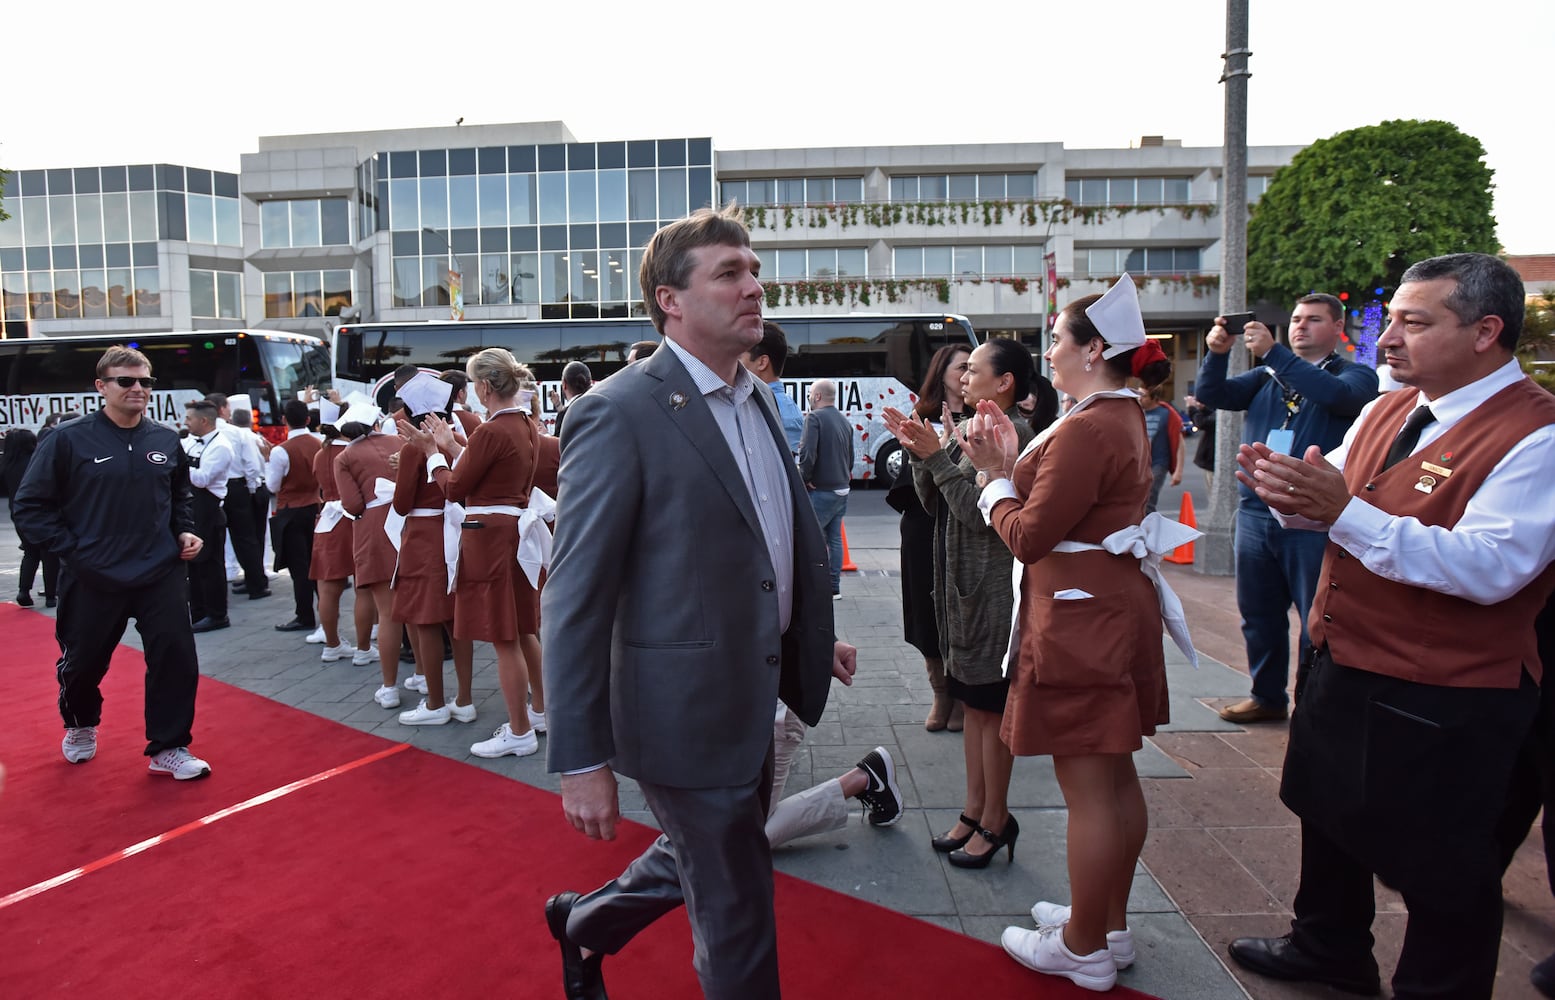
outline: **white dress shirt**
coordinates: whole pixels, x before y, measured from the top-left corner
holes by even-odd
[[[1286,527],[1329,531],[1331,540],[1359,559],[1371,572],[1390,580],[1451,595],[1483,605],[1502,602],[1528,585],[1555,557],[1555,502],[1551,501],[1550,470],[1555,468],[1555,423],[1531,433],[1505,454],[1470,500],[1455,526],[1427,526],[1415,518],[1396,516],[1353,496],[1332,527],[1298,517],[1274,514]],[[1483,378],[1433,400],[1420,393],[1421,402],[1429,405],[1435,420],[1423,428],[1415,453],[1421,452],[1492,396],[1526,377],[1515,359]],[[1340,446],[1325,457],[1342,471],[1350,445],[1371,416],[1375,402],[1362,411]],[[1378,428],[1392,438],[1401,427]]]
[[[185,440],[185,448],[192,461],[189,475],[192,486],[206,490],[219,500],[225,500],[228,481],[238,475],[230,442],[217,428],[203,437],[198,438],[191,436]]]
[[[277,494],[285,477],[290,471],[289,453],[283,447],[273,447],[266,464],[265,477],[265,484],[272,494]],[[310,432],[305,428],[289,429],[287,440],[303,436],[310,436]]]
[[[266,470],[257,434],[250,429],[237,426],[219,417],[216,428],[226,439],[231,447],[234,458],[232,467],[231,478],[243,478],[251,492],[255,491],[265,483]]]

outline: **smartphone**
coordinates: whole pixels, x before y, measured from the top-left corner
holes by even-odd
[[[1251,311],[1226,315],[1224,319],[1226,332],[1235,337],[1242,336],[1247,322],[1255,320],[1255,314]]]

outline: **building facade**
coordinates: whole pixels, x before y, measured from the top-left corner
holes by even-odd
[[[446,319],[459,302],[466,317],[577,318],[639,314],[639,250],[655,228],[703,205],[735,201],[746,207],[772,314],[948,311],[968,316],[979,331],[1039,342],[1051,292],[1057,305],[1105,287],[1124,270],[1138,278],[1147,325],[1191,379],[1201,334],[1218,308],[1220,148],[1190,148],[1147,136],[1137,148],[1085,150],[1054,143],[720,150],[707,137],[579,142],[561,122],[262,137],[235,174],[174,165],[23,169],[12,174],[3,205],[12,217],[0,224],[0,280],[7,337],[250,326],[322,335],[339,319]],[[1300,146],[1249,148],[1249,197],[1255,199]]]

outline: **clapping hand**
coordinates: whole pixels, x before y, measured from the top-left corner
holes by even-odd
[[[984,400],[979,402],[975,416],[953,432],[956,441],[978,470],[1009,477],[1013,469],[1017,455],[1017,436],[1011,419],[992,401]]]
[[[426,428],[419,428],[403,415],[397,415],[396,420],[396,426],[400,437],[408,443],[422,450],[428,458],[437,452],[437,443],[430,427],[430,422],[435,417],[429,417],[424,421]]]
[[[887,428],[908,451],[920,460],[929,458],[942,447],[940,438],[926,421],[914,415],[905,414],[891,407],[885,407],[882,416]]]

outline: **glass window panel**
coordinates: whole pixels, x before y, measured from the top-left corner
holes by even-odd
[[[25,265],[27,270],[36,270],[40,271],[47,270],[50,266],[51,255],[49,246],[45,245],[37,247],[29,247],[25,249]]]
[[[108,309],[105,272],[99,268],[81,271],[81,286],[82,314],[84,318],[99,318],[108,316]]]
[[[747,180],[747,204],[754,205],[769,205],[774,203],[774,181],[767,179]]]
[[[457,229],[478,227],[477,180],[472,172],[459,176],[452,176],[448,180],[450,226]]]
[[[321,241],[324,246],[350,245],[350,202],[345,199],[325,199],[320,202],[321,228]]]
[[[755,249],[760,265],[759,276],[769,280],[777,275],[776,264],[776,251],[768,249]]]
[[[151,266],[156,266],[158,262],[157,244],[153,242],[137,243],[132,245],[132,263],[134,267]]]
[[[448,149],[448,169],[450,175],[469,175],[476,173],[477,163],[476,150],[472,148]]]
[[[102,246],[97,244],[83,244],[79,246],[80,264],[83,268],[100,268],[104,266],[104,251]]]
[[[983,252],[983,267],[985,275],[996,276],[1007,276],[1013,273],[1012,268],[1013,248],[1009,246],[986,246]]]
[[[569,291],[572,302],[598,302],[600,285],[598,270],[599,259],[597,252],[572,250],[569,254],[569,268],[570,272]]]
[[[924,275],[948,275],[952,273],[951,248],[944,246],[924,247]]]
[[[511,255],[512,268],[510,286],[513,303],[533,304],[539,302],[538,285],[539,255],[535,253],[520,253]]]
[[[777,202],[781,204],[802,204],[805,200],[805,180],[801,178],[780,178],[776,180]]]
[[[626,270],[627,253],[623,250],[604,251],[600,256],[603,269],[601,276],[603,280],[602,301],[621,302],[627,300],[631,293],[627,283]]]
[[[480,259],[481,268],[480,295],[479,301],[483,304],[506,304],[509,300],[509,287],[508,254],[484,254]]]
[[[626,186],[626,170],[602,170],[598,172],[598,220],[603,223],[623,222],[628,218]]]
[[[323,291],[324,316],[338,316],[342,310],[352,305],[352,272],[348,269],[334,269],[321,272]]]
[[[52,274],[48,271],[31,271],[28,275],[29,306],[30,314],[34,319],[51,319],[55,316],[53,299]]]
[[[1158,177],[1142,177],[1137,179],[1136,192],[1137,202],[1141,204],[1158,204],[1162,202],[1163,194],[1163,179]]]
[[[1174,253],[1174,271],[1197,271],[1201,269],[1201,248],[1177,248]]]
[[[215,220],[213,198],[207,194],[186,194],[187,204],[188,238],[190,242],[212,244],[216,242]]]
[[[264,278],[265,300],[265,318],[291,318],[294,314],[292,291],[292,275],[288,273],[265,273]]]
[[[1169,204],[1181,204],[1189,201],[1189,187],[1190,183],[1188,178],[1165,178],[1165,201]]]
[[[443,149],[431,150],[419,150],[420,175],[425,176],[441,176],[446,174],[447,166],[447,151]]]
[[[863,198],[863,178],[837,178],[835,182],[835,199],[839,202],[861,202]]]
[[[981,200],[1003,200],[1006,196],[1006,179],[1003,173],[997,174],[982,174],[978,176],[977,189],[977,197]]]
[[[738,181],[728,181],[720,182],[720,198],[723,203],[734,202],[742,206],[749,204],[746,194],[747,184],[744,180]]]
[[[77,224],[77,241],[81,243],[94,244],[103,242],[102,209],[102,196],[98,194],[77,194],[75,201]]]
[[[418,181],[412,178],[391,180],[388,185],[389,197],[389,226],[390,230],[413,231],[420,229],[418,211]]]
[[[628,299],[636,303],[635,309],[646,308],[641,305],[642,294],[639,282],[640,269],[644,253],[643,249],[633,249],[630,253],[630,259],[627,269],[629,295]]]
[[[540,302],[545,303],[564,302],[568,287],[568,263],[567,254],[559,252],[545,252],[541,254],[540,283]]]
[[[415,257],[394,258],[391,295],[395,307],[419,307],[421,290],[420,269],[420,259]]]
[[[24,239],[26,246],[48,247],[51,241],[48,220],[48,199],[43,196],[17,198],[22,207],[22,212]]]
[[[129,195],[130,205],[131,237],[136,242],[158,240],[156,193],[149,191],[133,192]]]
[[[52,263],[55,268],[75,269],[78,265],[76,244],[60,245],[52,248]]]
[[[810,250],[807,267],[808,276],[816,278],[834,278],[836,274],[837,257],[836,250],[832,248],[819,248]]]
[[[479,224],[483,227],[506,227],[508,223],[508,202],[507,177],[502,173],[482,174],[478,182],[479,208]],[[497,147],[496,152],[506,153],[504,148]],[[483,149],[481,152],[483,156],[491,150]]]
[[[551,223],[566,223],[567,217],[566,172],[553,172],[541,173],[538,178],[539,220],[542,224]]]
[[[72,269],[57,269],[53,271],[54,281],[54,304],[57,318],[78,318],[81,313],[78,273]]]
[[[1113,273],[1119,273],[1123,271],[1132,271],[1149,270],[1147,257],[1144,250],[1137,249],[1130,251],[1118,251],[1116,256],[1124,257],[1121,265],[1115,264]]]
[[[422,258],[422,306],[447,306],[451,304],[451,295],[448,283],[449,273],[443,258]]]
[[[713,206],[713,184],[711,167],[693,167],[688,170],[688,203],[692,209],[696,209]]]
[[[837,270],[839,276],[854,277],[862,277],[866,274],[867,262],[867,251],[863,248],[842,248],[837,250]]]
[[[1043,272],[1042,248],[1037,246],[1015,246],[1013,250],[1012,270],[1015,275],[1030,275],[1039,274]]]
[[[569,173],[567,189],[568,195],[568,221],[574,223],[585,223],[597,221],[597,199],[595,170],[577,170]]]
[[[830,203],[834,201],[835,182],[830,178],[807,178],[805,184],[805,201],[812,203]]]
[[[679,219],[687,214],[687,180],[685,168],[660,169],[658,178],[660,219],[664,220]],[[661,158],[664,152],[661,144]]]
[[[424,177],[418,181],[420,214],[420,228],[448,228],[448,190],[446,177]],[[426,165],[425,161],[426,151],[422,151],[423,169]]]
[[[191,315],[198,318],[210,318],[218,316],[215,274],[210,271],[190,269],[190,287]]]
[[[1008,175],[1006,179],[1006,197],[1013,199],[1030,199],[1036,197],[1036,173],[1018,173]]]
[[[27,300],[25,274],[18,272],[7,272],[0,275],[0,295],[3,295],[3,315],[6,320],[27,320]]]
[[[1108,182],[1106,178],[1082,178],[1081,183],[1081,194],[1080,203],[1087,204],[1103,204],[1107,202]]]
[[[221,245],[234,246],[242,246],[240,203],[236,198],[218,197],[214,199],[216,242]]]
[[[13,248],[23,246],[23,236],[20,199],[11,202],[8,217],[0,220],[0,247]]]
[[[135,295],[135,316],[162,316],[159,269],[153,267],[148,268],[138,268],[134,269]]]
[[[895,176],[890,179],[890,197],[892,201],[916,201],[918,193],[918,178],[914,176]]]
[[[781,280],[793,280],[806,278],[806,263],[805,250],[782,250],[777,252],[777,277]]]
[[[321,245],[321,236],[319,220],[319,201],[312,199],[299,199],[284,203],[289,207],[291,234],[289,247],[313,247]]]
[[[1116,205],[1134,204],[1136,192],[1135,178],[1111,178],[1109,182],[1108,203]]]
[[[243,316],[242,283],[242,275],[229,272],[216,272],[217,301],[219,318],[241,320]]]
[[[114,317],[125,317],[133,314],[133,272],[128,268],[111,268],[107,271],[109,316]]]
[[[76,240],[75,209],[73,195],[55,195],[49,197],[50,213],[50,242],[54,244],[74,244]]]
[[[538,222],[536,203],[536,188],[535,175],[531,173],[509,175],[508,180],[508,202],[509,224],[513,226],[523,226],[534,225]]]
[[[1071,202],[1077,204],[1081,202],[1082,198],[1081,180],[1077,179],[1066,179],[1065,184],[1065,198]]]
[[[966,174],[952,175],[948,178],[950,200],[974,200],[977,196],[976,186],[977,182],[976,175]]]
[[[954,248],[954,273],[958,275],[980,275],[982,271],[982,248],[975,246],[959,246]]]

